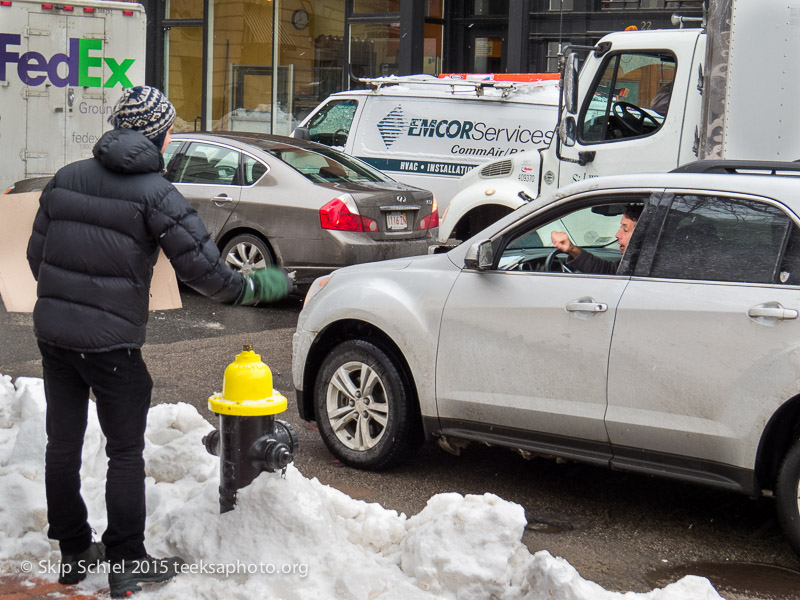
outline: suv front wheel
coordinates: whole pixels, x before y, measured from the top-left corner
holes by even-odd
[[[778,517],[785,535],[796,553],[800,554],[800,440],[797,440],[786,456],[779,472],[778,481],[776,489],[776,500]]]
[[[344,342],[330,352],[321,365],[314,392],[315,412],[320,433],[330,452],[344,463],[357,468],[375,470],[385,469],[398,464],[416,451],[422,440],[415,397],[410,383],[404,371],[388,353],[370,341],[356,339]]]

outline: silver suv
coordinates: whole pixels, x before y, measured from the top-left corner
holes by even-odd
[[[339,460],[360,469],[385,469],[411,456],[426,438],[452,448],[473,441],[688,481],[753,495],[775,495],[781,523],[794,549],[800,554],[800,200],[800,165],[695,163],[673,173],[620,176],[584,181],[526,205],[448,253],[348,267],[314,282],[294,336],[293,376],[301,418],[316,421],[326,445]]]

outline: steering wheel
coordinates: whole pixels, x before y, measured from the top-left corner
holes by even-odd
[[[341,146],[346,145],[347,138],[349,131],[343,128],[340,128],[335,131],[333,135],[333,139],[334,145]],[[340,144],[340,139],[342,140]]]
[[[643,109],[631,103],[621,101],[615,103],[613,107],[614,116],[618,118],[616,121],[622,127],[634,135],[641,135],[648,132],[645,126],[645,120],[649,120],[656,129],[660,126],[659,122],[649,113]]]
[[[568,261],[569,255],[565,252],[561,251],[557,248],[554,248],[548,255],[545,261],[544,266],[544,271],[549,272],[552,270],[552,266],[556,256],[560,254],[566,256]],[[572,273],[574,272],[566,265],[566,260],[558,260],[561,268],[561,272]]]

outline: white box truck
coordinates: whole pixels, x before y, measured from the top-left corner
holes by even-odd
[[[123,88],[144,84],[145,28],[145,11],[139,3],[96,0],[76,0],[65,5],[28,0],[11,0],[0,4],[0,143],[3,149],[3,159],[0,163],[0,191],[4,191],[16,181],[27,178],[51,175],[65,164],[92,156],[92,148],[104,131],[110,129],[107,119]]]
[[[553,136],[558,114],[558,75],[545,74],[528,81],[497,81],[484,75],[474,81],[466,76],[446,79],[427,76],[388,77],[362,80],[370,89],[344,91],[331,95],[299,124],[292,135],[336,147],[372,165],[397,180],[433,192],[441,212],[455,193],[458,179],[472,168],[493,159],[548,146]]]
[[[711,0],[706,21],[701,28],[621,32],[606,35],[591,49],[578,75],[576,53],[567,51],[564,63],[563,90],[557,134],[549,148],[503,157],[472,170],[459,181],[459,189],[440,221],[439,242],[467,239],[493,221],[544,192],[578,180],[610,174],[667,171],[700,158],[792,161],[800,158],[800,80],[795,70],[800,51],[800,0]],[[675,16],[673,22],[683,24],[687,19]]]

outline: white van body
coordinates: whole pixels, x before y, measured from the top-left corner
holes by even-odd
[[[440,79],[427,76],[410,76],[365,80],[373,89],[345,91],[331,95],[300,123],[292,135],[336,147],[372,165],[399,181],[433,191],[442,212],[457,189],[457,180],[472,168],[488,161],[528,150],[536,150],[547,147],[552,139],[558,112],[558,81],[520,82],[475,81]]]
[[[94,0],[76,0],[68,4],[44,4],[40,1],[15,0],[9,4],[0,6],[0,105],[3,109],[0,118],[0,140],[4,153],[0,166],[0,192],[19,180],[52,174],[65,164],[92,156],[92,148],[101,135],[110,128],[107,119],[123,88],[143,84],[145,67],[145,9],[138,3]]]

